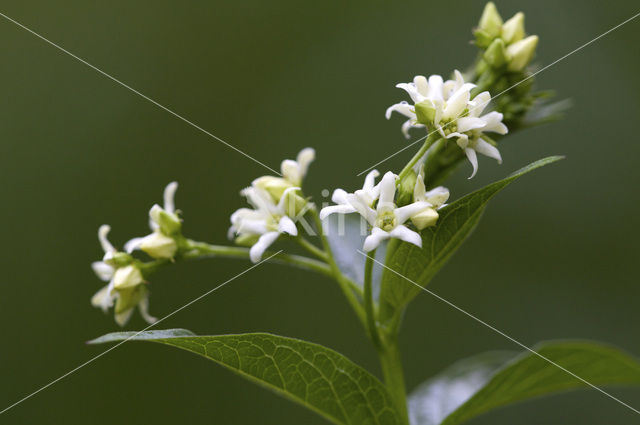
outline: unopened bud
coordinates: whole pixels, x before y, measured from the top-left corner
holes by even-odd
[[[139,268],[133,265],[129,265],[127,266],[118,268],[115,272],[113,279],[114,288],[117,290],[134,287],[144,282],[144,279],[141,272]]]
[[[415,105],[415,111],[418,122],[427,126],[432,125],[435,118],[436,109],[433,104],[430,100],[425,100]]]
[[[500,35],[502,27],[503,21],[494,3],[492,2],[488,2],[485,7],[482,14],[477,28],[489,37],[494,38]]]
[[[174,238],[166,236],[159,232],[153,232],[153,233],[143,238],[140,244],[140,249],[152,257],[159,259],[171,259],[175,256],[177,249],[177,245]]]
[[[411,218],[411,220],[414,225],[418,230],[422,230],[428,227],[435,225],[439,217],[438,213],[434,208],[430,208],[418,214]]]
[[[525,35],[524,22],[524,14],[521,12],[517,12],[513,17],[506,21],[502,27],[501,36],[507,45],[514,43],[523,39]]]
[[[499,68],[503,66],[507,61],[507,55],[504,41],[500,38],[496,38],[487,49],[484,53],[483,57],[487,64],[494,68]]]
[[[271,176],[264,176],[254,180],[252,185],[260,188],[268,192],[275,201],[278,202],[286,189],[293,187],[293,185],[287,180],[283,178]]]
[[[538,36],[533,35],[507,46],[507,55],[509,59],[508,68],[509,71],[521,71],[529,64],[533,57],[538,43]]]
[[[166,235],[173,235],[179,233],[181,229],[181,222],[177,214],[168,212],[158,205],[154,205],[151,209],[149,214],[151,219],[158,225],[162,233]]]

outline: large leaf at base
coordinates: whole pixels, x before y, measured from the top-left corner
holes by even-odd
[[[452,203],[439,211],[440,215],[437,225],[422,231],[422,249],[408,243],[392,241],[388,249],[389,253],[386,264],[391,270],[385,268],[382,277],[379,301],[379,321],[384,324],[397,320],[406,306],[421,290],[408,280],[410,280],[424,287],[457,249],[476,226],[487,203],[493,196],[512,182],[527,173],[563,158],[556,156],[539,160],[525,167],[502,180],[495,182]]]
[[[169,345],[198,354],[226,367],[246,378],[301,404],[337,424],[362,425],[401,425],[397,411],[385,387],[375,377],[340,354],[322,346],[300,340],[263,333],[211,336],[197,336],[181,329],[141,332],[120,332],[108,334],[89,342],[94,344],[114,341],[137,340],[151,341]]]
[[[559,367],[560,366],[595,386],[618,385],[640,385],[640,362],[635,358],[616,348],[598,343],[582,341],[543,342],[532,349],[557,364],[557,366],[533,353],[527,351],[519,355],[504,353],[487,353],[459,362],[416,389],[409,398],[409,407],[413,425],[457,425],[495,408],[545,395],[569,390],[592,387]]]

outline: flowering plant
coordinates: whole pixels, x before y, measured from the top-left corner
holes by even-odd
[[[582,341],[555,341],[527,347],[425,288],[431,279],[471,233],[492,197],[521,176],[562,158],[551,157],[536,161],[503,179],[450,202],[450,191],[441,185],[459,164],[469,161],[473,178],[481,167],[477,153],[503,162],[499,148],[508,134],[561,117],[563,102],[549,103],[549,93],[536,91],[530,65],[538,44],[538,36],[526,34],[522,12],[504,22],[493,3],[488,3],[473,34],[479,51],[476,61],[464,72],[455,70],[448,80],[439,75],[415,76],[411,82],[396,84],[411,99],[394,104],[385,111],[388,120],[396,113],[407,118],[400,128],[406,139],[420,131],[419,148],[399,172],[370,170],[360,190],[334,189],[330,205],[317,206],[304,190],[304,181],[317,152],[305,147],[294,160],[283,160],[280,175],[258,177],[240,193],[250,205],[231,213],[228,237],[236,246],[215,245],[184,237],[182,213],[175,207],[176,182],[171,183],[164,189],[164,206],[154,205],[149,212],[151,234],[129,240],[120,251],[107,238],[110,228],[103,224],[97,233],[105,256],[92,265],[97,276],[108,283],[94,295],[90,303],[106,312],[113,308],[116,322],[123,327],[137,309],[150,326],[139,332],[115,332],[96,339],[92,343],[133,340],[155,341],[199,354],[303,405],[336,424],[458,424],[494,408],[533,397],[569,389],[592,387],[617,400],[599,388],[600,384],[640,384],[640,363],[623,351],[601,344]],[[265,333],[199,336],[183,329],[147,330],[159,321],[149,314],[149,280],[154,273],[175,262],[208,257],[247,258],[256,266],[270,260],[324,275],[336,281],[379,355],[383,381],[333,350],[309,342]],[[407,396],[397,340],[405,310],[414,297],[425,291],[525,348],[523,353],[488,353],[464,360],[425,382]],[[285,253],[272,247],[287,241],[297,244],[309,255]]]

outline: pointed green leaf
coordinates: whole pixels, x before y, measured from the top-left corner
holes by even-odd
[[[563,157],[555,156],[539,160],[523,168],[504,179],[493,183],[454,202],[439,211],[440,216],[437,224],[422,231],[423,248],[419,248],[414,245],[394,240],[389,244],[386,265],[395,272],[385,269],[382,276],[379,303],[379,321],[385,325],[399,320],[405,307],[421,290],[406,279],[409,279],[424,287],[451,256],[461,245],[477,224],[486,205],[493,196],[512,182],[527,173],[543,166],[559,160]]]
[[[246,378],[278,393],[314,411],[334,423],[352,425],[401,425],[397,411],[385,387],[375,377],[340,354],[322,346],[300,340],[263,333],[211,336],[196,336],[184,330],[168,330],[144,332],[121,332],[109,334],[89,342],[98,343],[131,340],[145,340],[169,345],[198,354],[228,368]]]
[[[552,341],[539,344],[532,349],[548,360],[528,351],[516,356],[508,353],[488,353],[459,362],[419,387],[409,398],[409,407],[413,425],[457,425],[493,409],[540,396],[571,390],[592,388],[587,382],[597,387],[612,385],[640,385],[640,361],[619,349],[604,344],[586,341]],[[502,359],[505,363],[499,366]]]

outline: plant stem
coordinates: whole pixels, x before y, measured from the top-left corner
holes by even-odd
[[[367,328],[372,341],[378,350],[383,349],[382,343],[380,339],[378,328],[376,321],[376,315],[373,298],[372,289],[372,279],[373,259],[375,256],[375,249],[366,256],[365,263],[364,286],[364,306],[367,318]]]
[[[306,250],[313,255],[323,260],[323,261],[327,261],[328,257],[326,252],[320,249],[313,244],[302,236],[299,236],[294,238],[298,243],[300,245]]]
[[[242,247],[234,247],[210,244],[191,240],[186,241],[187,247],[191,249],[180,257],[184,259],[194,259],[222,257],[223,258],[238,258],[245,259],[249,258],[249,249]],[[330,267],[325,263],[307,257],[280,253],[269,261],[276,263],[291,265],[307,270],[314,271],[328,276],[333,277],[333,273]],[[267,251],[263,254],[265,258],[275,253]]]
[[[322,242],[324,250],[327,256],[327,262],[332,272],[332,275],[337,282],[340,288],[363,325],[366,327],[366,313],[360,301],[355,294],[359,292],[359,288],[349,279],[343,275],[335,261],[332,251],[327,238],[323,230],[322,222],[315,207],[309,209],[309,212],[313,218]]]
[[[384,347],[378,351],[384,380],[385,383],[395,401],[398,411],[405,424],[409,424],[407,406],[406,391],[403,372],[401,357],[397,342],[397,337],[394,335],[384,339]]]
[[[424,155],[427,151],[436,141],[440,139],[440,134],[434,131],[428,136],[423,145],[402,170],[399,174],[398,181],[402,181],[405,176],[411,171],[413,167]]]

